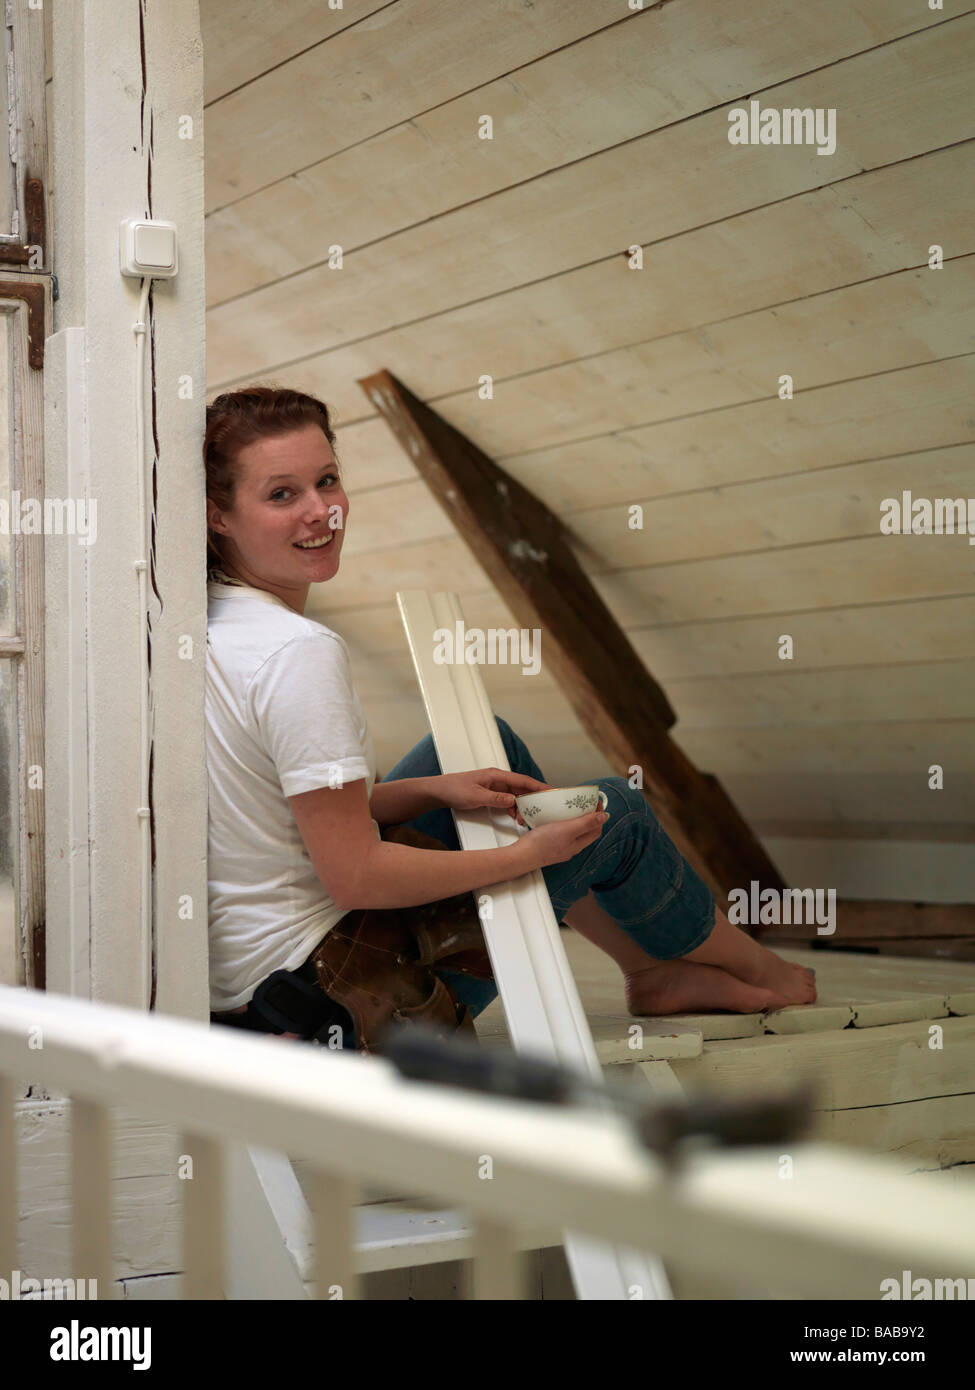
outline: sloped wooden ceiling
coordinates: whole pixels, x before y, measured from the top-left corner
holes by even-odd
[[[698,765],[717,774],[750,820],[764,832],[972,838],[975,551],[964,536],[882,536],[882,498],[975,496],[975,102],[975,5],[932,11],[917,0],[673,0],[632,12],[624,0],[350,1],[335,12],[317,0],[201,0],[206,65],[208,395],[258,379],[314,391],[334,407],[352,508],[340,576],[314,594],[309,609],[348,639],[383,769],[427,730],[392,596],[398,587],[457,589],[470,626],[508,626],[510,615],[356,382],[386,367],[568,521],[595,583],[679,712],[675,736]],[[544,668],[534,677],[505,665],[482,668],[495,708],[525,736],[551,781],[579,780],[607,770]],[[836,147],[730,144],[728,109],[755,99],[763,106],[835,109]],[[944,766],[944,790],[928,789],[929,765]],[[928,268],[930,247],[943,246],[944,269]],[[644,529],[630,529],[631,504],[643,505]],[[794,638],[794,660],[779,659],[782,635]],[[783,374],[794,379],[794,399],[778,398]],[[493,140],[477,138],[482,116],[493,118]],[[630,269],[628,249],[640,244],[644,268]],[[494,379],[493,400],[477,394],[485,373]],[[343,248],[342,269],[327,265],[333,245]]]

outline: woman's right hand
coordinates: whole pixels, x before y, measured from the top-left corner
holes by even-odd
[[[567,861],[598,838],[608,817],[606,812],[598,810],[573,819],[537,826],[521,837],[518,844],[530,861],[530,868],[541,868],[548,865]]]

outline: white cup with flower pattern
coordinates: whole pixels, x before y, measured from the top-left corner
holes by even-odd
[[[606,812],[608,805],[608,796],[595,785],[581,785],[564,788],[555,788],[540,792],[530,793],[516,798],[516,804],[522,820],[530,829],[540,825],[574,819],[601,808]]]

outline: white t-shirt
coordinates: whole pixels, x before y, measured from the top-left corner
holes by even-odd
[[[205,708],[209,795],[208,835],[210,1010],[229,1010],[248,1002],[258,984],[276,969],[296,969],[344,913],[327,894],[312,865],[286,797],[363,778],[371,795],[376,773],[373,744],[353,685],[346,642],[325,626],[293,611],[280,598],[261,589],[209,582]]]

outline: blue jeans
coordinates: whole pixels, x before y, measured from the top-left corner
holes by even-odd
[[[663,960],[683,956],[706,941],[715,923],[715,904],[710,891],[663,830],[641,790],[632,789],[624,777],[588,779],[607,793],[609,818],[598,839],[567,861],[541,869],[558,920],[591,890],[600,907],[651,957]],[[382,781],[440,775],[442,770],[429,734],[401,759]],[[435,971],[476,1016],[497,997],[497,985],[448,970]],[[546,782],[523,740],[499,717],[497,723],[511,770]],[[451,809],[441,807],[406,823],[440,840],[451,849],[460,849]]]

